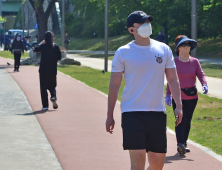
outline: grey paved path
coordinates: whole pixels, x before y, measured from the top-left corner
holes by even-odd
[[[18,85],[8,72],[0,66],[0,131],[0,169],[3,170],[61,170],[61,167],[52,149],[33,112],[24,94]],[[11,73],[14,74],[20,74],[18,73]]]
[[[204,58],[198,57],[198,60],[201,62],[205,63],[218,64],[222,65],[222,59],[218,59]]]
[[[77,54],[68,54],[67,56],[68,58],[72,58],[78,61],[80,61],[83,66],[91,67],[92,68],[102,70],[104,69],[104,61],[103,59],[93,58],[81,56]],[[222,79],[210,77],[206,77],[208,83],[209,89],[208,95],[214,97],[216,97],[222,99],[222,88],[221,90],[222,84]],[[202,92],[202,87],[198,79],[197,82],[197,87],[199,92]],[[108,70],[110,73],[111,69],[112,62],[110,59],[108,62]],[[167,82],[165,78],[165,80],[165,85]]]
[[[68,50],[68,53],[85,53],[98,54],[105,54],[105,52],[103,51],[95,51],[81,50]],[[115,51],[108,51],[108,54],[115,54]]]

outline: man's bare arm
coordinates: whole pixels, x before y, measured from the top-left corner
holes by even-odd
[[[176,68],[166,68],[165,71],[167,80],[173,97],[176,104],[176,106],[175,113],[179,120],[178,119],[177,126],[180,122],[181,124],[183,114],[182,113],[182,108],[181,93],[179,81],[176,70]]]
[[[107,132],[111,133],[112,134],[114,128],[115,122],[113,116],[113,112],[115,107],[116,101],[118,97],[119,88],[120,88],[122,80],[122,72],[112,72],[111,75],[110,83],[109,87],[108,102],[107,118],[106,123],[106,128]]]

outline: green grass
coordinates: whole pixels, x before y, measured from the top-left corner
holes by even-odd
[[[213,64],[205,63],[201,63],[201,66],[206,76],[220,78],[222,78],[222,65]],[[80,53],[76,53],[79,55],[89,57],[95,58],[99,58],[104,59],[104,54],[92,54]],[[112,60],[114,56],[113,55],[109,55],[108,58],[110,60]]]
[[[197,57],[216,58],[222,59],[222,38],[217,38],[215,39],[198,39],[197,53]],[[104,38],[84,39],[71,38],[71,40],[69,45],[69,49],[72,50],[86,50],[93,51],[100,50],[104,50]],[[130,35],[122,35],[120,36],[110,37],[108,43],[108,47],[110,51],[115,51],[121,46],[126,44],[134,39],[134,37]],[[55,37],[55,41],[58,45],[62,45],[61,37],[60,35],[56,35]],[[170,43],[169,45],[171,48],[175,56],[175,47],[174,43]]]
[[[0,51],[0,57],[7,58],[14,59],[14,55],[10,53],[12,52],[8,51]],[[21,55],[21,58],[25,58],[29,57],[29,53],[26,53],[25,51],[24,55]]]
[[[196,109],[194,113],[192,122],[192,126],[189,138],[194,141],[202,145],[210,148],[217,153],[222,155],[222,147],[221,143],[222,139],[222,100],[217,98],[209,97],[205,95],[199,94],[199,100]],[[85,83],[90,86],[108,95],[108,90],[110,78],[111,73],[102,74],[100,70],[96,70],[91,68],[78,66],[59,66],[58,70],[80,81]],[[174,129],[174,115],[171,107],[167,106],[167,126],[172,129]],[[125,85],[125,83],[123,79],[119,94],[118,100],[121,101],[122,92]]]
[[[198,42],[197,49],[197,59],[198,57],[211,58],[222,59],[222,38],[218,38],[214,39],[198,39],[197,42]],[[171,47],[171,48],[174,54],[175,55],[176,55],[175,51],[175,47],[174,43],[172,43],[168,45]]]
[[[222,65],[217,64],[201,63],[201,66],[206,76],[220,78],[222,78]],[[99,58],[104,59],[104,54],[94,54],[78,53],[80,54],[76,53],[79,55],[89,57],[95,58]],[[109,55],[108,58],[110,60],[112,60],[114,56],[113,55]]]
[[[220,78],[222,78],[222,65],[213,64],[205,63],[201,63],[201,66],[206,76]]]
[[[205,63],[201,63],[202,68],[204,71],[206,76],[221,78],[222,78],[222,65],[211,64]],[[91,54],[81,53],[78,55],[87,56],[85,57],[99,58],[104,59],[104,54]],[[0,51],[0,55],[1,57],[14,59],[14,57],[10,52],[6,51]],[[22,54],[22,58],[30,57],[28,55],[30,54],[26,53],[25,53],[24,57]],[[112,55],[108,55],[108,59],[111,60],[112,60],[114,56]]]
[[[189,139],[190,139],[202,145],[212,149],[212,150],[221,155],[222,155],[222,147],[221,143],[222,139],[222,130],[221,132],[222,126],[222,100],[220,99],[209,97],[199,93],[199,98],[197,106],[193,115],[192,123],[192,127],[190,132]],[[172,110],[172,107],[167,106],[167,126],[172,129],[176,128],[175,127],[173,123],[175,120]]]
[[[71,50],[87,50],[91,51],[104,50],[105,46],[104,39],[100,38],[88,39],[82,39],[72,38],[71,36],[71,42],[70,40],[69,47],[67,47]],[[121,46],[133,40],[133,37],[129,35],[121,35],[123,36],[119,36],[111,37],[109,38],[108,47],[110,51],[115,51]],[[61,46],[62,44],[61,36],[57,35],[56,37],[55,35],[55,43]]]
[[[101,70],[98,70],[87,67],[81,66],[71,66],[67,65],[65,66],[60,66],[59,65],[58,70],[76,79],[81,81],[94,88],[106,94],[108,94],[108,90],[110,78],[111,73],[109,72],[104,73],[106,74],[102,74]],[[119,91],[121,91],[117,99],[121,101],[122,92],[125,85],[125,84],[124,80]]]

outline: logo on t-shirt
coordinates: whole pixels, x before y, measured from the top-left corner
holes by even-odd
[[[162,56],[158,56],[160,55],[156,56],[155,55],[156,58],[156,60],[160,65],[163,61]]]

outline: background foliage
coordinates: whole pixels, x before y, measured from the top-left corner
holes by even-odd
[[[169,37],[172,42],[176,36],[180,34],[191,36],[191,0],[109,0],[109,36],[113,36],[127,34],[127,29],[125,28],[127,16],[132,12],[136,10],[141,10],[153,16],[154,16],[154,22],[152,23],[153,31],[153,37],[156,37],[158,32],[161,31],[164,33],[165,37]],[[73,14],[66,13],[66,30],[70,35],[75,37],[80,38],[104,37],[105,4],[105,0],[72,0],[72,2],[75,6]],[[213,37],[215,38],[222,35],[222,0],[197,0],[198,7],[197,12],[198,10],[197,22],[198,20],[198,38],[206,38]]]

